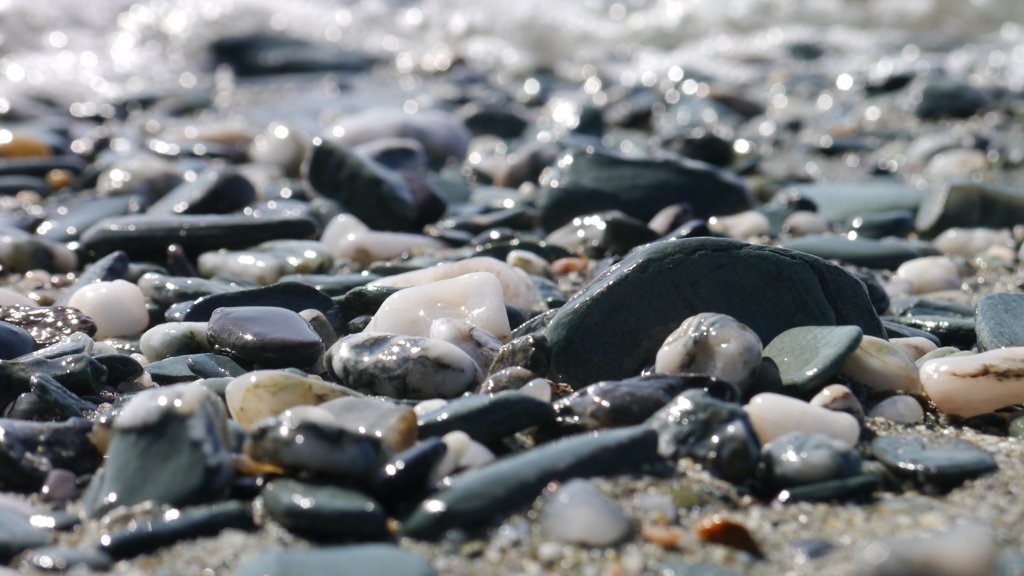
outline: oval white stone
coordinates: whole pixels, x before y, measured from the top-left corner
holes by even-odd
[[[382,286],[405,287],[419,286],[476,272],[488,272],[496,276],[501,284],[504,301],[512,304],[526,311],[531,309],[540,302],[540,296],[528,274],[522,270],[490,257],[475,257],[456,262],[444,263],[432,267],[390,276],[371,282],[369,286]]]
[[[701,313],[687,319],[667,337],[656,355],[655,372],[663,374],[673,374],[689,372],[708,374],[728,380],[743,389],[748,386],[755,376],[761,361],[762,344],[758,335],[745,325],[725,314]]]
[[[764,214],[755,210],[750,210],[729,216],[718,216],[708,219],[708,227],[717,234],[721,234],[737,240],[745,240],[770,233],[770,222]]]
[[[839,372],[840,375],[858,382],[876,390],[916,392],[922,390],[917,365],[897,346],[884,339],[865,335],[858,347],[845,361]]]
[[[337,242],[329,247],[337,257],[366,265],[381,260],[387,260],[401,256],[406,253],[416,250],[438,250],[446,247],[445,243],[436,238],[420,234],[366,230],[347,233],[341,237]]]
[[[946,290],[959,289],[961,282],[956,265],[950,259],[940,256],[930,256],[910,260],[900,265],[897,270],[894,279],[906,281],[911,284],[914,294],[919,294]]]
[[[860,434],[860,425],[851,414],[829,410],[791,397],[773,393],[761,393],[754,396],[744,407],[763,446],[778,437],[793,431],[799,431],[809,434],[820,433],[853,446],[857,444]]]
[[[1000,408],[1024,402],[1024,347],[1012,347],[964,356],[949,356],[924,362],[920,369],[920,379],[926,392],[939,409],[946,413],[966,417],[989,413]]]
[[[577,477],[563,484],[547,498],[539,519],[542,530],[550,537],[563,542],[588,546],[610,546],[624,539],[629,534],[630,524],[620,507],[609,499],[588,480]]]
[[[924,417],[924,412],[919,403],[913,398],[909,396],[894,396],[884,400],[874,407],[868,415],[871,418],[883,418],[896,422],[906,424],[913,424],[921,422]]]
[[[907,337],[903,338],[895,338],[889,339],[889,342],[897,347],[907,355],[912,361],[916,361],[928,353],[938,348],[932,341],[922,337]]]
[[[841,384],[832,384],[827,386],[820,391],[810,400],[810,404],[828,409],[829,410],[848,413],[856,418],[858,422],[863,422],[865,415],[862,404],[848,387]]]
[[[460,348],[469,355],[486,373],[501,347],[502,343],[496,336],[466,320],[447,318],[441,318],[433,321],[430,327],[428,337],[448,342]]]
[[[149,317],[143,293],[138,286],[124,280],[115,280],[111,282],[100,282],[87,285],[73,294],[68,303],[70,307],[77,308],[96,322],[97,329],[94,339],[99,340],[112,337],[135,336],[145,330],[149,322]]]
[[[997,230],[985,228],[951,228],[944,231],[931,242],[945,254],[956,256],[971,257],[981,253],[994,246],[1008,247],[1012,248],[1014,244],[1012,236],[1008,229]]]

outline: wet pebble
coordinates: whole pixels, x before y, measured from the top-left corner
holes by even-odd
[[[590,481],[583,479],[573,479],[561,485],[545,499],[545,504],[538,519],[542,529],[548,537],[567,543],[593,547],[601,547],[613,545],[624,539],[630,532],[630,523],[619,506],[608,499]]]
[[[273,519],[295,534],[321,542],[357,540],[378,540],[387,537],[385,512],[382,505],[371,498],[354,490],[330,486],[321,486],[309,484],[290,479],[278,479],[267,483],[261,492],[265,509]]]
[[[668,336],[656,354],[655,371],[661,374],[698,373],[711,375],[731,382],[743,389],[747,388],[755,376],[761,362],[762,343],[756,333],[733,318],[724,314],[702,313],[689,318]]]
[[[924,412],[919,403],[913,397],[907,396],[894,396],[884,400],[875,406],[868,414],[868,418],[883,418],[895,422],[903,424],[913,424],[920,423],[924,417]]]
[[[216,350],[232,354],[243,360],[268,368],[285,367],[308,368],[314,365],[325,351],[324,344],[320,337],[298,313],[283,308],[262,306],[242,306],[215,310],[207,325],[207,339]]]

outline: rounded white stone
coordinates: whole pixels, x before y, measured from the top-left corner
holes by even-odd
[[[800,210],[802,211],[796,211],[786,217],[782,225],[782,231],[796,237],[812,234],[822,234],[831,230],[830,226],[827,220],[822,216],[816,212]]]
[[[846,360],[839,371],[839,375],[861,383],[876,390],[917,392],[921,390],[921,384],[917,366],[912,359],[897,346],[884,339],[865,335],[858,347]]]
[[[199,348],[211,350],[207,338],[207,322],[167,322],[158,325],[146,331],[140,339],[140,347],[142,354],[151,361],[159,361],[175,355],[180,351],[174,348],[175,343],[183,339],[193,339]],[[193,350],[188,353],[198,353],[200,350]]]
[[[889,339],[889,342],[894,345],[906,354],[912,361],[916,361],[928,353],[938,348],[931,340],[923,337],[907,337],[903,338],[895,338]]]
[[[468,355],[486,372],[503,344],[496,336],[466,320],[451,318],[440,318],[434,320],[430,327],[428,337],[448,342],[460,348]]]
[[[997,409],[1024,402],[1024,347],[1012,347],[964,356],[949,356],[924,362],[920,368],[920,379],[926,392],[939,409],[946,413],[966,417],[989,413]]]
[[[432,412],[442,408],[448,404],[448,400],[437,398],[424,400],[416,404],[413,409],[417,417],[421,417]]]
[[[357,232],[361,232],[371,230],[368,226],[355,216],[347,213],[342,213],[335,217],[326,225],[320,238],[320,242],[332,250],[347,235]]]
[[[830,410],[847,413],[855,417],[859,422],[863,422],[865,415],[862,404],[849,388],[841,384],[832,384],[827,386],[820,391],[810,400],[810,404],[822,407]]]
[[[30,298],[11,289],[7,288],[0,288],[0,306],[17,305],[26,306],[34,308],[39,306],[36,302]]]
[[[550,266],[547,260],[540,256],[529,251],[516,249],[509,252],[506,257],[506,263],[514,267],[521,268],[529,274],[541,276],[550,276]]]
[[[610,546],[622,540],[629,534],[630,524],[620,507],[609,499],[587,479],[575,478],[563,484],[547,498],[539,518],[539,522],[543,531],[551,538],[568,543],[597,547]]]
[[[656,355],[655,372],[663,374],[692,373],[709,374],[729,381],[744,389],[752,382],[761,363],[762,344],[758,335],[748,327],[728,315],[713,313],[701,313],[687,319],[666,338]]]
[[[328,246],[337,257],[365,265],[378,261],[392,259],[413,251],[439,250],[447,246],[444,242],[436,238],[420,234],[366,230],[350,232],[342,236],[337,242]]]
[[[919,403],[913,397],[900,395],[891,397],[884,400],[874,407],[867,415],[871,418],[883,418],[896,422],[906,424],[913,424],[920,423],[924,417],[924,412]]]
[[[914,294],[918,294],[957,289],[961,286],[961,282],[956,265],[948,258],[940,256],[930,256],[910,260],[900,265],[897,270],[894,279],[910,282]]]
[[[244,428],[248,430],[253,424],[262,419],[275,416],[295,406],[320,404],[332,399],[347,396],[363,397],[360,393],[340,385],[279,370],[263,370],[248,373],[234,379],[226,386],[225,397],[228,409],[232,417]]]
[[[475,257],[449,263],[443,263],[432,267],[390,276],[371,282],[368,286],[382,286],[407,287],[420,286],[441,280],[445,280],[476,272],[488,272],[496,276],[501,284],[504,301],[512,304],[527,312],[540,303],[540,295],[533,282],[525,271],[490,257]]]
[[[970,228],[951,228],[944,231],[932,241],[933,245],[947,255],[967,257],[972,257],[994,247],[1014,247],[1014,242],[1010,230],[1006,229]]]
[[[844,442],[850,446],[856,445],[860,435],[860,425],[855,417],[847,413],[829,410],[791,397],[773,393],[761,393],[754,396],[744,408],[748,415],[762,445],[766,444],[778,437],[793,431],[799,431],[809,434],[819,433]]]
[[[535,378],[518,390],[519,392],[538,399],[542,401],[550,403],[552,399],[551,385],[545,378]]]
[[[768,234],[770,230],[770,222],[764,214],[754,209],[729,216],[718,216],[708,219],[708,228],[717,234],[721,234],[737,240],[747,240],[752,237],[756,237]]]
[[[100,282],[87,285],[73,294],[68,303],[70,307],[77,308],[94,321],[97,327],[94,337],[97,340],[114,337],[125,337],[138,335],[148,326],[149,318],[144,296],[139,286],[123,280],[115,280],[111,282]]]

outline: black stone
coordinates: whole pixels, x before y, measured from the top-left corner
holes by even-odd
[[[846,227],[856,233],[858,238],[871,238],[876,239],[891,236],[903,237],[914,230],[915,212],[908,210],[891,210],[854,216],[847,220]]]
[[[546,337],[542,334],[527,334],[527,335],[515,338],[501,347],[487,373],[492,374],[511,367],[522,367],[530,370],[542,376],[547,375],[550,367],[551,351]]]
[[[113,560],[107,553],[94,549],[70,548],[55,546],[33,548],[23,557],[36,570],[62,572],[77,567],[87,568],[94,571],[105,572],[111,568]]]
[[[509,391],[491,395],[471,395],[453,400],[443,407],[418,418],[418,432],[420,438],[439,436],[458,429],[465,432],[473,439],[485,445],[492,446],[497,445],[503,439],[528,428],[548,424],[554,420],[555,414],[550,404],[530,396],[513,391]]]
[[[256,191],[252,184],[243,176],[231,170],[209,169],[198,174],[194,180],[184,182],[173,189],[147,209],[146,214],[152,216],[170,216],[178,214],[224,214],[236,211],[248,205],[255,199]]]
[[[36,343],[31,334],[23,328],[7,322],[0,321],[0,360],[10,360],[30,353],[36,349]]]
[[[447,445],[438,437],[428,438],[405,450],[391,457],[386,464],[370,477],[366,484],[369,493],[382,502],[393,513],[407,512],[409,507],[420,502],[434,490],[431,479],[437,466],[447,453]]]
[[[996,229],[1012,227],[1024,221],[1024,194],[1011,188],[992,184],[985,184],[966,181],[956,181],[945,185],[922,201],[916,217],[915,228],[922,237],[931,239],[951,227],[983,227]]]
[[[264,502],[264,508],[272,518],[294,534],[320,542],[355,540],[380,540],[388,537],[387,517],[383,506],[372,498],[354,490],[332,486],[314,485],[290,479],[278,479],[268,483],[261,492]]]
[[[817,483],[843,479],[858,475],[861,469],[861,459],[859,453],[840,442],[819,434],[809,435],[796,431],[774,439],[762,448],[762,461],[764,465],[765,483],[778,490]]]
[[[891,321],[901,325],[926,332],[938,338],[942,346],[954,346],[962,348],[968,348],[974,345],[977,337],[975,329],[975,318],[961,318],[946,316],[937,316],[917,315],[911,316],[892,317]]]
[[[217,354],[203,353],[205,354],[195,354],[187,356],[187,365],[189,370],[197,376],[204,379],[217,378],[234,378],[242,375],[248,371],[229,357]]]
[[[969,85],[949,82],[927,84],[921,92],[921,98],[915,110],[916,115],[924,119],[938,119],[943,117],[962,118],[967,118],[977,113],[991,102],[990,97],[984,92]]]
[[[102,456],[88,437],[93,428],[93,423],[81,418],[73,418],[64,422],[56,423],[33,422],[18,420],[0,419],[0,429],[3,433],[0,443],[0,490],[29,493],[37,491],[43,484],[49,471],[54,468],[63,468],[78,474],[92,473],[101,462]]]
[[[361,287],[381,278],[377,275],[366,273],[351,273],[349,274],[293,274],[280,277],[280,282],[295,282],[308,285],[332,297],[339,297],[356,288]]]
[[[921,257],[921,253],[912,246],[896,242],[881,242],[869,239],[861,239],[851,240],[839,237],[814,236],[808,235],[782,243],[779,247],[803,252],[830,260],[836,260],[842,263],[856,266],[879,269],[894,270],[906,261]]]
[[[768,246],[757,246],[720,238],[698,238],[657,242],[630,255],[597,278],[562,306],[545,331],[550,351],[550,378],[578,388],[596,381],[622,379],[639,373],[653,358],[666,337],[687,318],[698,313],[711,311],[727,314],[750,327],[765,343],[791,327],[810,325],[858,325],[870,336],[885,337],[884,329],[873,308],[863,283],[846,271],[815,256]]]
[[[252,518],[252,506],[248,503],[233,500],[208,506],[174,509],[177,515],[165,513],[148,521],[136,520],[128,530],[111,532],[101,543],[100,550],[117,560],[131,558],[143,554],[151,553],[180,541],[201,537],[214,536],[228,528],[249,531],[257,530]]]
[[[568,223],[550,233],[546,238],[547,242],[562,246],[573,253],[585,252],[594,257],[602,257],[606,255],[624,255],[636,246],[649,243],[658,239],[660,235],[649,228],[645,222],[628,216],[617,210],[611,210],[588,215],[575,217]]]
[[[96,331],[96,326],[92,319],[74,308],[59,306],[33,308],[20,305],[0,306],[0,321],[11,323],[28,331],[39,347],[45,347],[60,342],[66,337],[77,332],[82,332],[91,337]]]
[[[32,375],[30,382],[32,394],[62,418],[84,417],[84,412],[97,410],[97,405],[83,399],[72,393],[50,376],[45,374]]]
[[[698,217],[730,214],[749,209],[752,205],[752,194],[737,178],[708,164],[683,158],[629,158],[607,151],[591,149],[587,151],[569,151],[556,162],[554,169],[541,183],[541,196],[539,202],[541,227],[550,231],[562,226],[576,216],[615,209],[646,222],[664,207],[684,201],[692,205]]]
[[[59,306],[67,306],[72,296],[79,290],[90,284],[98,282],[106,282],[126,278],[130,261],[125,251],[117,250],[105,256],[88,267],[80,274],[75,283],[68,287],[53,304]]]
[[[337,331],[345,323],[337,304],[327,295],[308,285],[292,282],[279,282],[272,285],[206,296],[199,298],[181,312],[178,321],[189,322],[208,322],[216,309],[244,306],[269,306],[282,308],[297,312],[309,309],[320,310]]]
[[[865,474],[836,480],[832,480],[789,488],[781,491],[777,497],[780,502],[822,502],[852,500],[866,500],[883,487],[883,480],[877,476]]]
[[[172,276],[156,273],[146,273],[137,283],[147,297],[162,305],[169,306],[198,299],[210,295],[236,291],[239,289],[227,283],[191,276]]]
[[[299,39],[256,33],[247,35],[221,38],[212,43],[211,50],[215,63],[229,65],[238,76],[256,76],[306,72],[339,71],[359,71],[369,69],[375,60],[366,54],[344,50],[328,44],[313,44]]]
[[[105,197],[95,197],[90,195],[72,199],[47,208],[43,220],[35,228],[36,234],[44,238],[59,242],[67,242],[75,240],[87,229],[104,218],[127,215],[139,209],[144,200],[135,195],[120,195]]]
[[[359,286],[351,289],[341,296],[333,299],[340,311],[341,315],[345,322],[349,322],[358,317],[374,315],[386,299],[403,288],[386,286]]]
[[[231,354],[245,361],[271,368],[294,367],[305,369],[313,366],[324,352],[324,344],[319,335],[298,313],[278,307],[258,306],[241,306],[216,309],[208,322],[207,338],[215,350]]]

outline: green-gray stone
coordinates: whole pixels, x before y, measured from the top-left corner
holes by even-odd
[[[284,478],[269,482],[261,492],[266,510],[272,518],[290,531],[300,536],[318,541],[369,540],[379,540],[387,537],[387,517],[382,505],[368,496],[353,490],[332,486],[319,486]]]
[[[1017,417],[1009,423],[1008,432],[1008,436],[1013,437],[1019,438],[1024,437],[1024,417]]]
[[[886,337],[863,283],[844,269],[815,256],[775,247],[755,245],[719,238],[694,238],[657,242],[635,252],[602,274],[560,308],[545,331],[551,355],[549,378],[579,387],[601,380],[617,380],[638,374],[653,358],[666,337],[687,318],[701,312],[716,312],[730,315],[752,329],[763,342],[770,342],[780,333],[797,326],[858,325],[867,335]]]
[[[523,367],[539,375],[547,375],[550,364],[550,347],[545,336],[541,334],[528,334],[516,338],[501,347],[493,360],[488,373],[493,374],[510,367]]]
[[[62,418],[83,417],[85,411],[93,411],[97,410],[97,405],[87,401],[72,393],[50,376],[45,374],[38,374],[31,377],[32,393],[42,402],[59,414]]]
[[[971,347],[977,340],[975,329],[975,319],[944,316],[931,316],[919,315],[913,316],[893,317],[891,321],[898,324],[926,332],[938,338],[943,346]]]
[[[456,399],[442,408],[418,418],[418,429],[420,438],[439,436],[455,430],[462,430],[475,440],[486,445],[491,445],[524,429],[553,422],[556,415],[550,403],[512,390],[492,395],[472,395]]]
[[[447,529],[479,525],[532,501],[549,482],[577,477],[633,473],[657,458],[657,434],[646,425],[574,435],[501,459],[489,465],[460,474],[452,478],[449,487],[435,494],[419,506],[404,523],[401,534],[420,539],[436,539],[442,537]]]
[[[967,479],[975,478],[995,471],[998,467],[994,459],[988,452],[965,440],[954,438],[936,441],[932,441],[894,436],[876,437],[872,442],[871,451],[875,458],[882,462],[898,475],[911,478],[922,484],[928,484],[943,488],[954,488]]]
[[[187,365],[190,371],[197,376],[201,378],[234,378],[246,373],[248,371],[229,357],[218,354],[206,353],[208,354],[196,354],[188,356]]]
[[[28,519],[11,510],[0,508],[0,562],[7,563],[11,558],[27,549],[47,545],[49,538],[48,533],[32,526]]]
[[[772,359],[777,365],[784,386],[789,387],[787,391],[801,397],[811,397],[827,385],[839,370],[846,358],[856,350],[863,337],[863,331],[858,326],[804,326],[790,329],[777,336],[764,348],[763,356]]]
[[[392,544],[362,544],[358,545],[319,548],[311,550],[276,552],[265,553],[235,572],[235,576],[435,576],[435,571],[425,560]]]
[[[859,182],[841,183],[820,183],[794,186],[780,191],[778,197],[795,193],[814,202],[817,206],[820,213],[833,222],[843,222],[854,216],[894,210],[917,210],[924,193],[893,180],[877,179]]]
[[[664,207],[681,202],[690,203],[697,217],[708,217],[735,213],[752,208],[752,194],[741,181],[727,172],[704,163],[680,157],[646,158],[626,157],[613,152],[591,149],[565,152],[552,167],[553,171],[542,180],[539,203],[541,227],[550,232],[570,221],[576,216],[615,209],[646,222]]]
[[[145,371],[149,374],[155,383],[160,384],[171,384],[181,382],[190,382],[200,378],[189,367],[189,359],[191,355],[185,355],[183,356],[176,356],[148,364],[144,367]]]
[[[982,352],[1000,348],[1024,346],[1024,294],[1014,293],[996,293],[983,296],[978,302],[975,328],[976,332],[978,349]]]
[[[906,261],[921,257],[921,253],[910,245],[897,242],[881,242],[876,240],[864,239],[851,240],[840,237],[806,236],[779,244],[784,248],[800,251],[827,259],[840,261],[841,263],[870,268],[894,270]]]
[[[948,228],[959,227],[1011,228],[1024,221],[1024,193],[994,184],[975,183],[970,181],[961,181],[947,184],[942,188],[923,200],[914,225],[921,236],[927,238],[935,237]]]
[[[826,481],[789,488],[781,492],[777,498],[782,502],[822,502],[863,498],[867,498],[882,487],[882,479],[875,475],[862,474],[851,477]]]

